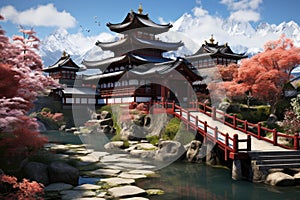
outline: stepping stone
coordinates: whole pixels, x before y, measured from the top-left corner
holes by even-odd
[[[77,200],[105,200],[105,198],[93,197],[84,197],[86,198],[74,199]]]
[[[100,161],[103,162],[119,162],[119,160],[121,157],[128,156],[125,154],[112,154],[114,155],[110,155],[102,157]]]
[[[113,178],[111,178],[101,179],[102,182],[106,182],[109,185],[113,187],[119,185],[126,185],[135,183],[135,180],[133,179],[127,179],[115,177]]]
[[[130,174],[142,174],[148,176],[152,176],[156,174],[154,171],[146,170],[134,170],[127,172]]]
[[[96,193],[92,191],[86,191],[76,190],[78,191],[72,190],[66,190],[59,193],[62,195],[62,199],[64,200],[77,199],[81,199],[83,197],[95,197],[96,195]]]
[[[125,168],[126,169],[132,170],[135,169],[154,169],[155,167],[155,166],[143,164],[141,163],[115,163],[116,166],[120,166]]]
[[[83,156],[76,156],[74,157],[84,162],[87,162],[94,163],[99,161],[99,158],[90,154],[89,155]]]
[[[75,190],[97,190],[101,188],[101,186],[92,184],[82,184],[84,185],[80,185],[72,189]]]
[[[123,198],[119,200],[150,200],[148,198],[140,197],[133,197],[131,198]]]
[[[108,193],[106,192],[102,192],[98,194],[95,196],[100,198],[105,197],[105,195]]]
[[[50,184],[44,188],[44,191],[47,192],[55,192],[59,191],[68,190],[74,187],[70,184],[62,183],[53,183],[51,184]]]
[[[122,173],[117,177],[128,179],[136,179],[147,178],[147,176],[142,174],[132,174],[124,172]]]
[[[160,195],[164,194],[164,191],[159,189],[147,189],[146,191],[148,195]]]
[[[117,174],[121,172],[120,170],[112,169],[99,169],[89,172],[89,174],[99,176],[117,176]]]
[[[142,196],[147,194],[146,191],[136,186],[129,186],[130,185],[126,186],[116,187],[108,189],[108,191],[112,196],[117,198],[119,197],[123,197],[138,196]]]

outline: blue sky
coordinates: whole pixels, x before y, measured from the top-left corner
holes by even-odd
[[[132,9],[136,11],[141,2],[145,13],[149,13],[150,18],[157,22],[174,22],[185,13],[195,13],[195,8],[202,8],[197,10],[199,14],[208,13],[209,15],[226,19],[232,18],[242,21],[248,21],[255,24],[262,22],[267,22],[271,24],[278,24],[284,21],[288,21],[292,20],[300,24],[300,16],[299,12],[300,4],[299,0],[199,0],[105,0],[107,1],[99,0],[38,0],[0,0],[0,12],[7,20],[0,24],[6,31],[9,36],[16,34],[18,25],[22,25],[28,28],[33,27],[37,32],[39,37],[43,37],[51,33],[56,29],[60,27],[65,28],[72,33],[81,32],[87,35],[95,35],[102,31],[110,32],[106,26],[106,22],[118,23],[122,21],[128,12]]]

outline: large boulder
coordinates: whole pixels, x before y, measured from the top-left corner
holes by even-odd
[[[135,124],[132,124],[128,127],[125,126],[121,131],[121,136],[122,140],[137,140],[139,141],[146,138],[147,134],[147,130],[143,127]]]
[[[51,184],[52,183],[62,182],[65,183],[70,184],[75,186],[78,185],[79,174],[79,170],[63,162],[57,161],[56,162],[52,162],[48,167],[48,171]]]
[[[268,175],[265,181],[265,183],[269,184],[273,186],[290,186],[295,185],[295,178],[289,175],[282,172],[276,172]]]
[[[160,141],[158,145],[158,149],[155,153],[155,159],[159,161],[163,161],[168,162],[177,160],[182,157],[182,156],[185,152],[186,151],[184,147],[180,142],[168,140],[169,141]]]
[[[37,162],[29,162],[24,166],[23,170],[25,177],[31,180],[32,180],[36,181],[45,185],[47,185],[50,183],[48,175],[48,169],[47,171],[48,166],[45,164]]]
[[[197,140],[192,140],[187,150],[186,157],[189,162],[193,162],[198,161],[198,157],[197,159],[201,146],[202,146],[202,142]]]

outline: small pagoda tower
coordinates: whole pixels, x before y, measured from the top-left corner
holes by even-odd
[[[80,69],[80,68],[72,59],[69,54],[68,54],[64,51],[62,54],[62,55],[58,61],[54,64],[42,70],[45,72],[49,73],[49,77],[50,75],[53,79],[58,80],[59,83],[67,85],[69,87],[73,86],[76,78],[76,74]]]
[[[214,40],[213,35],[211,35],[209,42],[205,41],[205,42],[195,54],[185,57],[189,61],[198,69],[210,67],[213,67],[217,65],[226,65],[226,66],[231,63],[238,63],[238,61],[244,58],[247,58],[247,54],[246,56],[245,53],[240,54],[234,53],[228,45],[228,43],[221,45],[220,46],[218,42],[215,43],[215,38]]]

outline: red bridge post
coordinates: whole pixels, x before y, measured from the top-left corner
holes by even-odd
[[[277,143],[277,130],[275,129],[273,129],[273,145],[275,145],[276,147]]]
[[[237,126],[237,120],[236,122],[237,117],[235,113],[233,116],[233,126],[235,130]]]
[[[294,136],[294,148],[295,150],[299,150],[299,133],[295,133]]]
[[[212,107],[212,119],[215,120],[216,120],[216,108],[214,107]]]
[[[261,138],[261,124],[262,123],[258,122],[257,127],[257,134],[259,141]]]
[[[233,153],[237,153],[238,151],[238,135],[236,134],[234,134],[233,139]]]
[[[251,136],[249,133],[247,136],[247,151],[251,151]]]

